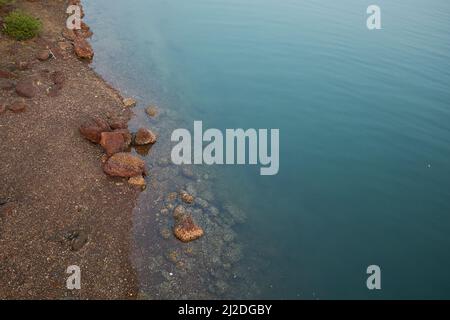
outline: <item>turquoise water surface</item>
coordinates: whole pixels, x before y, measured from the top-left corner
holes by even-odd
[[[86,21],[95,33],[92,43],[96,52],[94,68],[126,95],[137,97],[141,103],[131,124],[136,127],[145,122],[160,132],[161,140],[147,158],[160,184],[170,186],[172,180],[158,177],[157,157],[170,157],[170,132],[176,128],[192,129],[194,120],[202,120],[205,128],[280,128],[280,171],[277,176],[261,177],[257,166],[193,168],[211,171],[217,208],[224,202],[236,204],[246,213],[247,219],[233,228],[242,258],[230,265],[244,271],[241,280],[231,271],[219,275],[210,270],[211,279],[245,294],[245,298],[337,299],[420,298],[450,298],[450,59],[450,2],[443,0],[418,1],[302,0],[140,0],[118,1],[85,1]],[[190,281],[190,272],[174,281],[164,274],[158,289],[151,287],[154,281],[144,264],[151,260],[156,269],[166,264],[153,258],[166,244],[147,240],[155,225],[138,212],[153,212],[153,192],[150,185],[137,211],[137,263],[144,292],[164,298],[202,298],[201,290],[173,297],[175,289]],[[382,30],[369,31],[366,26],[366,8],[375,2],[382,9]],[[374,264],[382,268],[382,291],[368,291],[366,268]],[[148,122],[142,108],[155,103],[165,114],[158,123]],[[227,297],[241,298],[232,289],[220,292]],[[205,272],[194,282],[201,282],[209,273]],[[205,238],[198,250],[207,246]],[[217,294],[217,288],[207,292]]]

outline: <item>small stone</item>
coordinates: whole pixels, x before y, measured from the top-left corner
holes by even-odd
[[[171,194],[170,192],[166,199],[166,202],[169,203],[175,202],[178,196],[176,192],[172,192]]]
[[[14,74],[8,71],[4,70],[0,70],[0,78],[6,79],[10,79],[14,78]]]
[[[141,159],[128,153],[117,153],[108,159],[103,168],[105,173],[111,176],[124,177],[129,178],[145,174],[145,162]]]
[[[174,234],[176,238],[185,243],[189,242],[194,241],[202,237],[204,233],[203,229],[196,224],[193,219],[190,215],[185,215],[181,218],[176,220],[176,224],[174,228]]]
[[[194,197],[186,192],[183,191],[180,193],[182,201],[186,203],[187,204],[192,204],[194,201]]]
[[[76,231],[69,235],[71,242],[71,250],[75,252],[79,251],[80,250],[85,246],[88,241],[88,236],[86,232],[82,231]]]
[[[86,23],[82,21],[81,24],[81,29],[77,30],[74,31],[77,37],[86,38],[90,38],[93,34],[93,33],[90,29],[90,28]]]
[[[151,130],[142,128],[138,130],[135,137],[134,144],[140,146],[145,145],[152,144],[156,143],[157,139],[156,135],[151,131]]]
[[[37,55],[37,59],[43,62],[49,60],[51,58],[51,54],[49,50],[47,49],[45,50],[40,51]]]
[[[15,85],[14,81],[8,80],[9,79],[4,79],[0,78],[0,90],[14,90],[16,85]]]
[[[64,28],[64,30],[62,32],[62,36],[66,39],[70,41],[74,41],[77,37],[77,36],[74,31],[70,29]]]
[[[2,104],[0,104],[0,114],[1,114],[5,113],[7,108],[6,109],[6,105]]]
[[[113,130],[120,129],[128,129],[128,125],[127,120],[120,118],[114,118],[109,121],[110,126]]]
[[[157,116],[158,114],[158,110],[157,108],[153,106],[150,106],[146,108],[146,112],[149,117],[153,117],[152,118]]]
[[[129,178],[128,183],[131,185],[139,187],[144,187],[146,186],[146,182],[143,176],[137,176]]]
[[[194,179],[195,177],[195,175],[192,169],[193,168],[187,167],[182,167],[181,170],[182,175],[187,178],[190,179]]]
[[[104,149],[107,155],[111,156],[116,153],[123,152],[125,149],[125,143],[124,136],[119,132],[102,132],[101,135],[100,144]]]
[[[83,124],[79,129],[81,134],[88,140],[94,143],[100,143],[101,137],[101,133],[104,132],[108,132],[112,131],[108,123],[103,119],[99,117],[94,117]]]
[[[160,231],[161,237],[166,240],[170,239],[170,238],[172,234],[168,228],[162,228]]]
[[[7,108],[12,112],[15,113],[19,113],[23,112],[27,109],[27,105],[23,102],[17,101],[13,103]]]
[[[30,79],[25,79],[19,81],[16,86],[16,91],[18,95],[27,98],[32,98],[36,96],[37,94],[37,89],[34,84],[34,81]]]
[[[174,209],[173,213],[174,219],[177,220],[182,219],[187,213],[187,211],[185,207],[181,205],[179,205]]]
[[[136,106],[137,105],[137,101],[135,99],[131,98],[127,98],[123,99],[123,105],[127,108],[131,108]]]
[[[58,41],[58,45],[59,51],[60,49],[62,53],[67,53],[72,52],[74,48],[72,43],[65,41],[60,41],[59,43]]]
[[[76,54],[79,58],[88,60],[92,60],[94,56],[94,52],[91,46],[85,39],[78,37],[74,40],[74,49]]]

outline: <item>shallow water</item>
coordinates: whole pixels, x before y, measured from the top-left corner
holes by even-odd
[[[376,1],[382,10],[383,30],[368,31],[365,23],[367,6],[373,2],[356,0],[335,1],[217,0],[133,0],[127,1],[85,0],[86,21],[95,31],[92,41],[96,54],[94,68],[125,95],[137,97],[140,103],[130,127],[148,125],[162,136],[146,158],[151,170],[149,188],[142,194],[135,212],[135,261],[144,298],[299,298],[303,299],[348,298],[450,298],[450,103],[450,3],[444,0]],[[202,120],[206,128],[280,128],[280,174],[272,177],[260,177],[258,167],[193,167],[194,179],[186,177],[180,168],[167,164],[171,151],[170,134],[175,127],[192,129],[194,120]],[[195,243],[184,245],[162,236],[174,221],[164,209],[175,204],[166,200],[167,194],[185,189],[208,201],[208,206],[192,208],[199,223],[205,228],[206,236]],[[373,264],[382,267],[382,291],[373,292],[366,289],[366,267]],[[150,120],[142,109],[150,104],[158,105],[162,112],[157,119]],[[236,212],[245,213],[246,219],[236,218]]]

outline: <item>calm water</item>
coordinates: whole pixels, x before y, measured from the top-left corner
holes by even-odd
[[[86,0],[87,22],[95,32],[92,42],[96,51],[95,69],[127,95],[136,96],[141,103],[131,126],[148,125],[161,133],[161,140],[146,158],[155,175],[135,212],[136,251],[134,256],[144,292],[151,298],[201,298],[218,291],[227,297],[242,297],[234,292],[245,292],[244,297],[317,299],[356,298],[450,298],[450,3],[446,0],[375,1],[381,7],[383,30],[367,31],[365,9],[374,1],[288,0],[136,0],[122,1]],[[245,223],[233,225],[234,249],[239,248],[241,258],[228,263],[218,261],[216,265],[232,265],[232,271],[217,274],[205,259],[220,247],[208,248],[208,240],[220,232],[220,223],[207,228],[208,237],[193,245],[200,252],[190,270],[200,270],[197,278],[189,271],[177,278],[179,265],[169,266],[162,250],[184,250],[181,244],[158,238],[154,229],[170,220],[159,217],[158,188],[177,190],[184,183],[179,176],[159,165],[157,158],[170,157],[170,133],[173,128],[183,127],[192,130],[193,120],[201,120],[207,128],[280,128],[280,174],[274,177],[261,177],[257,167],[197,168],[203,177],[209,169],[215,200],[210,201],[222,212],[221,203],[234,203],[248,215]],[[382,267],[382,291],[370,293],[366,287],[366,268],[373,263]],[[227,290],[187,291],[178,296],[174,292],[195,283],[204,288],[209,274],[220,284],[227,283]],[[157,104],[164,113],[158,121],[149,122],[142,109],[149,104]]]

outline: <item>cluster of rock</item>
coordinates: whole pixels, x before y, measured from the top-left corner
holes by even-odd
[[[133,135],[128,128],[126,119],[111,119],[108,121],[99,117],[93,117],[84,123],[79,129],[82,136],[91,142],[99,145],[104,149],[105,153],[103,168],[104,172],[110,176],[117,177],[128,178],[130,184],[142,187],[146,187],[144,178],[147,174],[145,162],[138,157],[133,155],[129,152],[131,146],[151,145],[157,142],[157,137],[151,130],[143,128],[140,129]]]
[[[62,35],[64,38],[72,43],[75,54],[81,59],[92,60],[94,56],[94,51],[89,43],[86,39],[92,37],[93,33],[88,25],[82,21],[81,24],[81,29],[77,30],[65,29],[63,30]],[[81,11],[81,18],[84,18],[84,13],[83,8],[79,0],[70,0],[69,3],[71,5],[76,5],[80,7]]]

